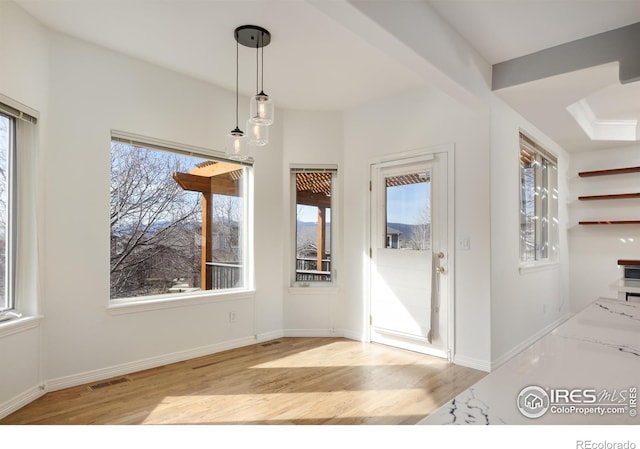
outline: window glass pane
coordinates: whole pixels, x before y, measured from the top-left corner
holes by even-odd
[[[520,154],[520,177],[521,191],[520,195],[521,199],[520,214],[520,253],[522,261],[532,261],[536,260],[536,169],[537,162],[534,154],[523,148]]]
[[[543,158],[541,162],[541,176],[540,183],[541,181],[540,196],[540,234],[540,257],[544,259],[548,258],[549,252],[549,202],[550,198],[549,185],[549,162]]]
[[[331,240],[332,230],[331,207],[333,174],[329,172],[304,172],[295,174],[296,200],[296,266],[295,281],[331,281]]]
[[[243,238],[245,225],[243,187],[246,168],[232,163],[211,161],[112,141],[111,150],[111,244],[110,252],[111,284],[111,298],[134,297],[153,295],[186,293],[202,290],[219,290],[244,287],[243,256]]]
[[[387,249],[431,250],[431,214],[430,191],[430,174],[426,172],[394,176],[385,178],[386,204],[386,232],[385,239]]]
[[[8,292],[9,278],[9,270],[10,266],[8,258],[9,232],[8,234],[9,214],[9,174],[10,165],[9,161],[10,147],[12,138],[13,120],[3,115],[0,115],[0,311],[12,308],[12,302]]]

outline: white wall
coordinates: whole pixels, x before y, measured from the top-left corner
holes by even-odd
[[[0,405],[47,381],[57,388],[154,363],[200,354],[231,346],[282,335],[342,333],[352,338],[366,339],[366,272],[368,261],[368,174],[370,158],[443,144],[455,145],[455,240],[469,236],[471,250],[455,252],[455,282],[456,362],[485,369],[543,330],[567,309],[569,265],[563,261],[558,270],[517,277],[517,184],[517,130],[529,125],[500,102],[484,107],[456,100],[439,90],[428,88],[379,100],[342,113],[328,112],[278,111],[268,148],[255,152],[255,243],[256,295],[166,309],[124,314],[109,313],[109,140],[111,128],[205,148],[222,149],[224,135],[233,127],[234,93],[44,29],[12,3],[0,2],[0,92],[41,111],[41,160],[38,169],[44,200],[39,211],[44,224],[42,285],[44,322],[42,341],[37,327],[0,338],[0,355],[22,355],[0,390]],[[334,292],[300,292],[289,289],[290,224],[288,167],[292,163],[338,164],[340,181],[337,224],[342,243],[337,242],[338,290]],[[542,143],[559,153],[565,172],[567,164],[564,152],[539,134]],[[469,85],[470,92],[476,92],[484,71],[479,70]],[[235,311],[238,319],[235,324],[227,323],[228,311]],[[246,100],[240,100],[240,116],[246,116]],[[561,197],[561,220],[568,219]],[[561,189],[566,192],[566,177],[561,176]],[[566,251],[566,235],[562,234],[561,247]],[[42,379],[37,366],[44,365]]]
[[[343,113],[330,111],[320,112],[288,110],[283,113],[284,130],[283,147],[283,186],[285,210],[280,225],[285,233],[284,272],[283,283],[285,287],[283,315],[285,336],[321,336],[342,334],[344,306],[341,288],[351,280],[342,276],[343,247],[342,240],[343,227],[341,198],[346,193],[341,188],[344,184],[345,176],[342,165],[343,143]],[[292,237],[293,229],[290,206],[291,198],[291,183],[288,175],[291,164],[305,164],[338,165],[338,184],[333,196],[332,225],[332,265],[337,274],[333,287],[290,288],[291,273],[294,268],[292,257],[294,251]]]
[[[255,153],[255,211],[256,293],[254,299],[245,297],[129,314],[112,314],[107,309],[109,298],[109,238],[110,129],[114,129],[200,147],[222,150],[225,134],[234,126],[235,94],[199,81],[53,32],[50,36],[50,132],[45,162],[48,174],[46,184],[45,285],[47,290],[45,348],[45,376],[57,387],[77,382],[79,377],[104,375],[104,369],[131,370],[131,364],[147,360],[164,360],[251,341],[282,328],[282,232],[279,213],[274,213],[273,200],[282,197],[281,175],[282,127],[273,125],[269,147]],[[240,117],[246,116],[248,100],[240,99]],[[237,323],[228,323],[229,311],[236,311]]]
[[[564,318],[569,311],[569,259],[566,224],[568,219],[566,206],[568,191],[567,175],[568,167],[568,154],[496,97],[492,103],[491,132],[491,253],[492,267],[491,274],[492,360],[495,367],[528,345]],[[559,261],[558,265],[546,270],[519,274],[519,133],[521,129],[558,157]]]
[[[456,323],[455,356],[459,363],[486,368],[490,365],[490,268],[489,225],[490,221],[489,186],[489,109],[473,111],[439,91],[432,89],[425,89],[420,91],[383,99],[345,113],[344,177],[345,189],[348,193],[344,198],[345,250],[344,276],[354,281],[345,286],[346,326],[352,333],[366,339],[364,318],[368,300],[365,296],[366,288],[363,284],[368,266],[368,200],[369,162],[371,158],[449,143],[455,144],[455,237],[468,236],[472,245],[470,251],[455,251],[455,319]]]
[[[38,127],[40,153],[46,152],[47,105],[48,89],[48,50],[46,33],[38,23],[11,2],[0,2],[0,89],[0,93],[38,111],[41,116]],[[0,354],[2,361],[0,365],[0,416],[14,409],[16,405],[33,398],[40,394],[38,387],[41,382],[40,362],[42,351],[40,333],[40,324],[36,322],[26,327],[18,326],[21,330],[16,333],[14,323],[0,323]],[[27,268],[28,273],[22,273],[22,289],[16,293],[20,308],[30,315],[39,314],[39,307],[37,277],[37,261],[31,251],[27,259],[20,262]],[[34,166],[29,169],[31,179],[41,179],[43,175],[41,160],[36,160]],[[35,230],[30,236],[35,244]],[[31,224],[23,229],[35,229]],[[33,195],[38,196],[37,190]]]
[[[580,178],[578,172],[637,166],[640,166],[640,145],[636,144],[622,149],[610,149],[572,154],[569,175],[571,194],[569,199],[570,217],[569,241],[571,254],[571,304],[574,311],[580,310],[600,297],[617,298],[618,294],[616,287],[620,274],[617,264],[617,259],[640,259],[640,232],[637,225],[619,225],[595,226],[579,225],[578,221],[615,220],[638,220],[640,216],[637,199],[628,199],[585,201],[578,201],[579,196],[638,192],[638,173]]]

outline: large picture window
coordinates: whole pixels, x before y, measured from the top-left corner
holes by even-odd
[[[335,180],[337,171],[333,168],[292,168],[292,183],[295,200],[295,232],[294,241],[295,247],[293,281],[293,285],[306,286],[312,283],[316,285],[331,283],[334,277],[335,268],[332,263],[332,243],[334,239],[333,215],[333,203]]]
[[[557,252],[557,202],[558,198],[557,181],[557,158],[521,132],[520,137],[520,260],[524,263],[530,263],[540,261],[549,261],[555,259]]]
[[[124,298],[155,297],[159,295],[181,295],[203,291],[221,291],[247,288],[249,284],[247,266],[247,190],[248,166],[224,160],[214,160],[205,155],[194,155],[177,149],[114,138],[111,144],[111,182],[110,283],[111,299]]]

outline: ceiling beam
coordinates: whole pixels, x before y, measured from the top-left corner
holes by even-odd
[[[640,22],[634,24],[556,46],[527,55],[492,65],[492,91],[529,82],[561,74],[614,62],[619,62],[619,79],[622,84],[631,83],[640,79]]]

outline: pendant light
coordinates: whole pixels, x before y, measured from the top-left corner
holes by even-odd
[[[250,118],[247,120],[246,125],[247,133],[250,145],[259,146],[265,146],[268,142],[268,125],[258,120],[254,120],[254,118],[258,118],[257,106],[255,111],[251,110]],[[256,40],[255,46],[256,50],[256,96],[260,95],[258,90],[259,68],[258,55],[259,57],[259,48],[263,48],[264,34],[262,31],[260,34],[260,38]],[[255,97],[251,99],[251,104],[256,104]]]
[[[259,40],[256,47],[256,65],[257,63],[257,54],[258,48],[262,48],[261,77],[261,85],[259,93],[257,90],[257,84],[258,72],[256,72],[256,95],[250,99],[250,121],[256,124],[264,125],[268,126],[272,124],[274,120],[274,103],[264,91],[264,48],[270,41],[270,35],[267,30],[261,29]]]
[[[236,46],[236,126],[226,137],[226,147],[227,157],[233,160],[244,160],[248,159],[247,148],[247,140],[243,133],[238,126],[238,105],[239,101],[238,84],[238,69],[239,65],[238,58],[239,51],[238,28],[235,32]]]

